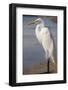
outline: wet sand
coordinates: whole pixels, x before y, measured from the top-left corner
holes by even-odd
[[[30,68],[23,69],[23,73],[24,75],[33,74],[46,74],[53,73],[57,73],[57,63],[54,64],[50,62],[49,65],[49,73],[48,70],[48,64],[44,63],[41,63],[33,66],[29,69]]]

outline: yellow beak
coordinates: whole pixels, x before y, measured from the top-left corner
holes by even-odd
[[[27,24],[30,25],[35,24],[36,21],[34,20],[31,22]]]

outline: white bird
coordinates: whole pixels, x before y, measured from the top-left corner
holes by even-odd
[[[43,47],[46,57],[46,60],[50,59],[50,61],[51,59],[54,64],[55,62],[53,54],[54,46],[53,40],[49,31],[48,27],[45,27],[44,22],[41,18],[39,18],[35,20],[30,23],[29,25],[34,24],[36,24],[37,25],[35,31],[36,36],[39,42]]]

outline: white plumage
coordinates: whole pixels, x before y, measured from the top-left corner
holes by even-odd
[[[45,52],[46,60],[48,60],[50,58],[51,59],[53,63],[55,63],[53,55],[54,46],[53,41],[50,34],[48,27],[45,27],[44,24],[43,20],[40,18],[37,19],[29,24],[37,24],[35,31],[36,36],[40,44],[42,45]]]

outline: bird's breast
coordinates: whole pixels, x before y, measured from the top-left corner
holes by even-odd
[[[37,26],[35,31],[36,37],[40,43],[42,43],[42,39],[41,32],[41,27],[39,26]]]

